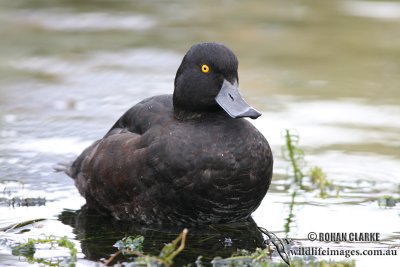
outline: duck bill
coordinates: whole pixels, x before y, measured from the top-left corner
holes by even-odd
[[[233,118],[237,118],[248,117],[255,119],[262,115],[262,114],[246,103],[240,94],[237,82],[233,84],[226,80],[225,79],[218,94],[215,99],[218,104]]]

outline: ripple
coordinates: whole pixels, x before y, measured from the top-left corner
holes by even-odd
[[[15,150],[26,152],[26,151],[31,152],[45,153],[62,155],[69,154],[79,154],[82,150],[90,145],[92,141],[83,141],[77,138],[69,137],[55,137],[51,138],[29,138],[21,140],[17,142],[6,144],[1,145],[2,149],[6,149]]]
[[[276,144],[283,145],[282,130],[286,128],[293,129],[297,129],[301,139],[300,146],[317,147],[341,144],[367,144],[376,143],[395,147],[400,145],[398,134],[400,130],[400,110],[398,106],[382,105],[369,105],[359,102],[360,103],[344,101],[297,101],[284,104],[280,111],[273,113],[266,111],[264,116],[253,122],[265,135],[272,144]]]
[[[50,30],[63,31],[86,32],[115,30],[146,30],[152,28],[157,24],[154,19],[142,14],[126,14],[122,13],[116,14],[96,12],[75,13],[57,9],[51,10],[44,11],[35,11],[29,10],[16,12],[8,17],[6,19],[14,23],[24,23],[41,27]]]
[[[343,1],[343,7],[344,11],[350,15],[355,16],[386,20],[396,20],[400,19],[400,3],[396,2],[382,1],[377,2],[371,1]]]
[[[10,61],[9,65],[15,69],[57,76],[59,81],[57,84],[51,84],[51,86],[56,86],[66,91],[71,90],[75,87],[79,87],[80,94],[85,93],[90,93],[95,87],[97,91],[105,92],[109,97],[111,89],[133,88],[144,93],[149,93],[148,86],[163,88],[158,92],[152,91],[151,94],[166,93],[166,89],[172,92],[173,76],[170,69],[174,70],[178,68],[181,57],[174,53],[155,49],[130,49],[116,52],[105,51],[90,53],[84,55],[78,59],[66,59],[59,57],[32,57],[24,59]],[[169,87],[164,86],[168,83]]]

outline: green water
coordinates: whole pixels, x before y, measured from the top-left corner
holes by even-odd
[[[239,59],[240,87],[247,100],[264,114],[253,122],[269,140],[275,156],[274,178],[270,191],[253,217],[256,223],[281,237],[291,237],[297,245],[355,249],[397,249],[400,256],[400,203],[381,204],[384,196],[400,197],[400,2],[392,1],[238,1],[228,0],[217,3],[213,1],[38,1],[0,1],[0,227],[37,218],[47,219],[20,229],[0,232],[0,265],[25,265],[21,258],[11,255],[11,245],[28,238],[44,235],[67,236],[74,240],[79,250],[79,265],[88,266],[116,251],[112,245],[127,234],[140,233],[148,240],[145,250],[156,253],[163,243],[173,239],[177,234],[140,226],[122,226],[115,222],[94,218],[79,210],[84,202],[68,177],[51,169],[57,162],[70,161],[90,143],[103,135],[123,112],[141,99],[154,95],[172,92],[174,75],[184,54],[193,43],[208,41],[222,42],[231,48]],[[299,191],[292,200],[293,184],[288,161],[282,157],[283,133],[286,128],[297,130],[308,164],[304,169],[317,165],[325,171],[329,179],[340,188],[339,199],[333,189],[325,200],[318,197],[318,192]],[[210,259],[217,255],[227,256],[238,247],[252,250],[263,240],[247,226],[213,232],[192,232],[192,245],[180,259],[182,263],[201,255]],[[306,239],[309,232],[380,232],[380,242],[364,243],[340,243],[312,242]],[[357,266],[395,266],[399,261],[399,256],[353,256]],[[348,258],[332,256],[316,258],[338,260]],[[234,243],[225,242],[230,237]]]

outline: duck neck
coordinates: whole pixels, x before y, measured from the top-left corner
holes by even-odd
[[[175,107],[174,108],[174,117],[178,120],[183,121],[192,120],[196,120],[206,118],[213,116],[215,116],[230,117],[222,110],[218,110],[210,112],[206,112],[192,111]]]
[[[204,117],[208,117],[213,114],[217,114],[222,112],[223,110],[215,101],[208,99],[204,100],[200,98],[185,96],[182,92],[183,97],[179,95],[179,90],[174,90],[173,98],[174,116],[179,120],[187,120],[203,118]]]

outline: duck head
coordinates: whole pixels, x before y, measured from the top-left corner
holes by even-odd
[[[262,114],[247,104],[239,93],[238,82],[238,60],[232,51],[224,45],[215,43],[200,43],[192,46],[184,57],[175,77],[175,87],[173,97],[174,108],[179,110],[191,112],[214,112],[223,110],[233,118],[249,117],[253,119],[258,117]]]

